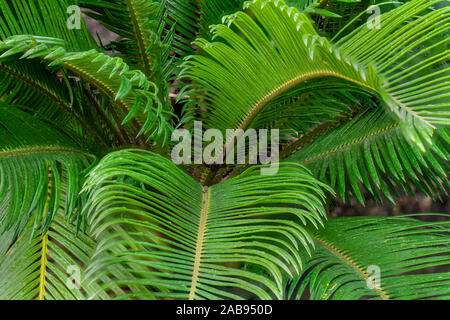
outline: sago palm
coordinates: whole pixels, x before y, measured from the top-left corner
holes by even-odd
[[[333,1],[227,0],[0,0],[0,299],[302,299],[448,299],[450,295],[450,224],[447,215],[419,216],[330,218],[328,213],[338,202],[395,202],[400,196],[421,192],[436,200],[448,196],[450,90],[449,45],[450,8],[440,1],[419,0],[379,3],[378,23],[368,22],[367,8],[376,2],[340,3]],[[268,164],[219,163],[220,156],[233,154],[242,138],[237,130],[279,130],[279,167],[275,174],[261,174]],[[170,153],[179,141],[171,137],[177,128],[193,134],[198,122],[204,130],[217,129],[226,137],[221,149],[215,151],[212,164],[197,162],[175,165]],[[110,44],[91,36],[79,14],[79,9],[119,36]]]

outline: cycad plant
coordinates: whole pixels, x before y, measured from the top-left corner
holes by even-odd
[[[400,2],[363,2],[254,0],[0,0],[0,299],[448,299],[450,295],[450,224],[447,215],[421,216],[330,218],[329,213],[339,203],[394,202],[404,195],[420,192],[437,200],[446,199],[448,187],[450,92],[449,44],[450,8],[439,0],[415,0]],[[173,136],[192,137],[201,123],[200,137],[210,129],[217,129],[226,139],[212,153],[212,161],[173,162],[173,152],[180,141]],[[270,157],[278,155],[277,172],[262,174],[273,163],[218,161],[235,152],[246,137],[237,133],[254,129],[272,137]],[[84,16],[94,19],[119,36],[112,43],[91,35],[84,24]],[[182,149],[184,158],[198,154],[198,145]],[[247,146],[243,159],[250,160],[251,149]]]

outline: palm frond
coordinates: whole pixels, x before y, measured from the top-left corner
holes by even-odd
[[[278,175],[270,176],[260,175],[260,168],[252,168],[237,177],[208,188],[204,188],[165,158],[148,152],[129,150],[110,154],[91,172],[85,186],[85,190],[89,196],[86,214],[90,234],[100,241],[106,238],[97,248],[96,256],[87,273],[94,279],[101,274],[110,277],[108,266],[116,266],[126,270],[135,277],[118,279],[113,283],[120,286],[137,285],[147,286],[145,291],[131,291],[129,297],[150,298],[179,298],[183,299],[240,298],[238,289],[249,292],[261,298],[281,297],[281,286],[282,273],[295,274],[303,267],[296,249],[308,250],[312,241],[305,231],[303,224],[321,225],[325,214],[322,204],[325,186],[310,176],[309,172],[299,165],[287,164],[280,166]],[[237,268],[242,263],[255,264],[266,270],[270,276],[266,278]]]
[[[43,121],[58,124],[59,129],[63,130],[70,135],[74,137],[78,136],[82,140],[91,140],[93,145],[95,144],[104,147],[108,145],[110,140],[105,134],[103,129],[92,120],[92,116],[86,115],[81,111],[80,105],[85,104],[85,100],[82,98],[78,100],[77,88],[76,84],[69,88],[67,84],[72,83],[70,78],[65,77],[65,81],[61,81],[59,75],[48,70],[44,65],[36,63],[32,61],[17,61],[13,60],[0,62],[0,101],[20,108]]]
[[[450,292],[450,272],[446,271],[450,263],[449,232],[450,225],[447,216],[437,222],[421,221],[406,217],[378,217],[339,218],[330,220],[324,228],[314,233],[316,248],[314,255],[307,262],[306,272],[289,283],[288,298],[299,299],[308,287],[311,299],[346,299],[398,299],[402,300],[419,299],[448,299]],[[424,272],[434,267],[433,273]],[[360,241],[363,235],[365,241]]]
[[[309,167],[320,180],[330,185],[337,190],[342,200],[347,201],[349,193],[364,204],[364,195],[361,189],[366,189],[372,198],[381,202],[380,192],[393,203],[392,195],[400,195],[396,187],[400,189],[401,193],[414,193],[409,186],[413,184],[422,192],[432,197],[439,197],[439,194],[447,194],[446,190],[449,186],[447,178],[449,170],[448,165],[449,155],[448,134],[445,128],[440,129],[425,153],[416,145],[404,137],[398,123],[382,110],[372,109],[361,113],[349,122],[345,122],[321,136],[290,157],[287,161],[297,161]]]
[[[285,0],[286,4],[290,6],[295,7],[301,11],[305,13],[316,15],[320,16],[322,19],[331,18],[341,18],[341,15],[338,14],[324,8],[327,1],[315,0]],[[348,6],[344,7],[348,10]]]
[[[78,205],[77,197],[82,185],[82,171],[88,167],[88,160],[92,160],[92,155],[85,149],[63,133],[49,125],[44,123],[13,106],[0,105],[0,170],[1,174],[0,193],[0,201],[3,209],[0,218],[1,231],[13,229],[16,234],[20,233],[25,227],[33,216],[33,211],[37,209],[43,214],[35,216],[34,226],[35,232],[40,226],[44,230],[48,229],[61,203],[61,194],[65,192],[66,196],[65,216],[71,218]],[[62,186],[62,180],[67,180],[67,187]],[[49,197],[48,205],[44,206],[46,197]]]
[[[12,36],[26,34],[63,39],[67,50],[72,51],[82,51],[96,48],[96,44],[87,30],[83,20],[80,20],[80,28],[68,28],[67,22],[70,17],[68,11],[69,6],[80,4],[78,0],[61,0],[57,1],[51,0],[7,0],[1,1],[0,8],[0,40],[4,40]]]
[[[448,37],[441,37],[449,32],[450,7],[445,7],[430,11],[429,8],[441,1],[411,1],[380,16],[383,28],[377,29],[369,29],[365,24],[336,43],[351,59],[355,59],[364,68],[370,66],[376,66],[377,72],[384,80],[385,92],[381,92],[381,97],[399,120],[405,135],[420,146],[424,150],[422,141],[430,142],[436,125],[449,125],[448,121],[450,102],[450,82],[446,81],[450,73],[450,69],[447,63],[450,52],[448,48]],[[431,38],[439,41],[430,42]]]
[[[154,82],[158,87],[158,97],[166,110],[171,110],[169,95],[170,87],[170,82],[177,70],[178,62],[172,51],[174,38],[174,30],[169,28],[169,24],[167,14],[166,1],[142,0],[135,1],[123,0],[119,1],[115,0],[101,1],[93,0],[81,0],[80,5],[90,10],[85,13],[98,21],[111,31],[115,32],[120,38],[105,46],[105,50],[112,50],[112,56],[123,58],[130,68],[142,71],[150,81]]]
[[[85,98],[78,91],[78,86],[73,84],[69,74],[52,73],[45,65],[37,64],[30,61],[16,61],[9,59],[2,59],[0,66],[0,77],[2,101],[23,106],[34,106],[33,110],[28,107],[27,112],[37,115],[41,119],[61,124],[67,129],[71,126],[69,134],[74,135],[86,136],[104,147],[110,146],[114,138],[104,134],[105,123],[98,124],[91,121],[93,115],[78,106],[87,104]],[[11,36],[27,34],[44,37],[51,37],[63,39],[59,45],[64,46],[67,51],[83,51],[98,47],[87,30],[82,15],[79,19],[80,25],[75,28],[69,28],[68,22],[71,21],[71,13],[68,9],[79,4],[77,0],[64,0],[60,1],[42,0],[23,1],[19,0],[2,1],[2,10],[0,14],[0,40],[5,40]],[[79,97],[83,101],[77,101]]]
[[[227,24],[240,31],[242,35],[237,34],[232,28],[224,25],[213,26],[214,36],[222,38],[226,42],[210,42],[200,39],[195,42],[208,56],[194,56],[187,61],[183,76],[194,81],[197,85],[188,94],[197,98],[194,102],[210,111],[209,118],[205,120],[207,126],[222,129],[227,128],[246,129],[258,114],[274,99],[294,88],[316,78],[336,78],[354,85],[380,98],[381,106],[385,105],[400,122],[405,133],[423,149],[422,139],[429,142],[436,124],[447,124],[447,100],[439,101],[447,97],[448,84],[426,76],[422,78],[414,78],[418,65],[396,73],[392,72],[408,62],[409,58],[399,66],[388,69],[394,63],[403,58],[408,51],[421,44],[430,36],[444,32],[448,27],[444,24],[449,14],[447,8],[438,9],[417,19],[414,23],[404,25],[405,21],[429,7],[430,2],[419,0],[413,1],[383,15],[385,28],[380,31],[363,28],[358,33],[335,46],[317,35],[309,19],[294,8],[289,8],[281,1],[270,1],[256,0],[245,4],[253,18],[241,11],[227,18]],[[374,38],[393,30],[390,45],[376,51],[364,42],[364,46],[357,45],[373,36],[370,41],[374,45]],[[416,34],[412,45],[403,47],[404,35],[413,32],[417,26],[436,29],[432,35]],[[428,58],[422,63],[436,67],[446,56],[445,52]],[[444,66],[442,70],[433,73],[443,75],[449,70]],[[395,59],[385,60],[396,52]],[[404,89],[411,81],[416,85]],[[409,82],[401,83],[404,78]],[[384,45],[389,40],[383,40]]]
[[[100,285],[95,282],[89,282],[86,277],[85,270],[90,261],[97,243],[87,235],[82,234],[74,235],[75,226],[69,223],[60,212],[55,215],[54,222],[46,232],[34,235],[33,225],[29,224],[22,235],[18,238],[10,231],[0,235],[0,265],[2,272],[0,276],[0,298],[6,300],[85,300],[95,295],[99,299],[109,299],[109,292],[102,290]],[[118,294],[125,294],[120,288],[111,285],[109,289]],[[102,281],[108,282],[109,279],[102,277]],[[118,270],[118,273],[124,275],[123,271]]]
[[[157,23],[155,19],[159,10],[159,1],[144,0],[130,1],[125,0],[119,1],[114,0],[104,1],[81,0],[80,5],[91,10],[85,13],[92,17],[123,38],[127,39],[120,47],[125,56],[129,55],[128,58],[132,61],[149,77],[152,73],[152,69],[155,63],[151,55],[153,54],[152,49],[155,40],[156,34],[155,34]]]
[[[220,23],[221,19],[224,15],[233,13],[240,9],[244,0],[230,0],[226,1],[216,0],[167,0],[167,8],[168,16],[172,22],[168,23],[174,28],[175,32],[173,47],[174,52],[180,57],[183,58],[188,55],[194,53],[194,48],[191,43],[201,34],[206,37],[210,36],[209,25]]]
[[[55,120],[59,119],[58,123],[65,124],[69,121],[70,115],[69,106],[71,102],[66,99],[69,95],[68,90],[63,86],[55,75],[46,70],[45,66],[26,61],[20,63],[10,62],[0,64],[0,95],[3,102],[8,104],[36,106],[31,112],[37,116],[44,119],[51,119]]]
[[[112,58],[95,50],[80,52],[68,52],[62,47],[62,43],[59,39],[37,37],[24,35],[12,37],[0,43],[0,49],[3,53],[2,58],[10,58],[15,55],[17,59],[39,59],[51,67],[62,67],[96,86],[117,105],[118,109],[123,115],[123,124],[131,122],[137,136],[150,133],[149,139],[167,141],[171,131],[169,121],[171,114],[168,110],[164,110],[164,106],[158,98],[158,87],[146,78],[142,72],[135,70],[131,71],[126,63],[121,58]]]

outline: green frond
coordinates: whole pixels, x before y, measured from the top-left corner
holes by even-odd
[[[73,97],[76,96],[76,86],[68,87],[65,82],[60,80],[58,74],[53,73],[47,69],[44,65],[22,60],[23,61],[9,61],[4,63],[0,63],[0,101],[8,104],[12,104],[20,108],[43,121],[57,124],[59,129],[64,131],[73,137],[79,137],[78,140],[92,140],[92,144],[97,144],[106,147],[108,139],[101,128],[97,127],[92,119],[93,118],[83,114],[78,106],[86,101],[82,99],[78,100]]]
[[[448,299],[450,295],[450,272],[446,271],[450,263],[449,235],[450,227],[447,215],[444,220],[437,222],[425,222],[407,217],[367,217],[331,219],[324,228],[314,233],[316,248],[313,256],[307,261],[306,272],[289,283],[288,298],[299,299],[308,286],[312,300],[398,299],[402,300],[419,299]],[[432,273],[425,271],[434,268]]]
[[[178,62],[172,51],[174,36],[174,30],[169,28],[167,14],[166,1],[142,0],[123,0],[119,1],[113,0],[106,1],[88,0],[81,0],[80,5],[91,10],[86,13],[120,36],[120,38],[105,46],[105,50],[112,50],[112,56],[123,58],[130,68],[142,71],[150,81],[154,82],[158,87],[158,97],[166,110],[171,110],[169,95],[170,89],[170,82],[177,69]]]
[[[219,23],[223,15],[233,13],[241,7],[243,0],[218,1],[214,0],[187,1],[171,0],[158,1],[153,0],[80,0],[80,5],[93,11],[86,11],[88,15],[102,23],[105,27],[119,35],[119,39],[106,46],[107,49],[113,49],[113,54],[124,58],[131,67],[141,70],[153,81],[162,87],[164,82],[168,81],[170,77],[178,72],[178,66],[181,58],[193,53],[195,49],[190,43],[200,34],[209,35],[209,25]]]
[[[3,53],[0,58],[9,58],[15,55],[19,59],[39,59],[51,67],[62,67],[96,86],[117,105],[118,111],[123,113],[123,124],[130,122],[134,127],[135,133],[138,137],[143,134],[150,133],[149,139],[154,141],[161,140],[167,141],[168,137],[171,132],[170,124],[167,119],[172,115],[168,110],[164,110],[164,106],[157,97],[158,89],[156,85],[148,80],[142,72],[136,70],[130,71],[128,66],[121,58],[112,58],[102,53],[92,50],[81,52],[68,52],[63,49],[61,40],[50,38],[42,38],[24,35],[12,37],[0,43],[0,49]]]
[[[8,300],[84,300],[95,294],[98,299],[109,299],[109,293],[105,291],[95,282],[88,282],[85,273],[86,267],[89,263],[97,243],[91,238],[84,234],[74,235],[74,227],[61,214],[57,213],[51,226],[44,234],[34,235],[33,226],[29,224],[23,234],[16,239],[11,231],[0,235],[0,267],[2,271],[0,275],[0,299]],[[119,287],[110,286],[111,292],[124,293]],[[109,281],[106,277],[101,281]]]
[[[133,67],[140,70],[149,78],[155,78],[154,74],[169,56],[170,42],[164,49],[163,39],[165,31],[165,19],[164,4],[154,0],[105,0],[101,1],[93,0],[80,0],[80,5],[84,8],[91,9],[85,13],[100,22],[107,28],[122,37],[109,46],[119,51],[122,57]],[[165,59],[160,60],[164,54]]]
[[[70,6],[79,4],[79,0],[60,0],[56,1],[52,0],[5,0],[0,2],[0,40],[4,40],[12,36],[26,34],[63,39],[67,50],[72,51],[82,51],[92,49],[97,47],[95,42],[89,33],[82,19],[80,21],[80,28],[68,28],[68,23],[71,14],[67,11]]]
[[[401,125],[404,134],[424,151],[437,125],[448,124],[448,101],[447,97],[448,83],[431,77],[439,75],[440,79],[449,71],[445,65],[441,68],[441,63],[447,55],[446,51],[429,57],[420,64],[398,72],[394,71],[408,64],[410,59],[407,54],[433,36],[448,31],[447,21],[449,14],[448,8],[438,9],[417,18],[413,23],[405,25],[405,21],[413,18],[434,3],[423,0],[412,1],[383,15],[384,27],[379,30],[364,27],[351,38],[347,37],[336,44],[331,43],[325,38],[318,36],[308,17],[294,8],[286,6],[283,1],[270,1],[256,0],[245,3],[248,13],[240,12],[228,17],[225,25],[212,26],[214,38],[221,38],[223,42],[209,42],[200,38],[195,42],[206,54],[191,57],[186,63],[182,76],[195,82],[185,94],[190,96],[190,104],[196,104],[209,111],[208,118],[203,120],[207,128],[247,129],[258,115],[275,99],[303,85],[311,85],[312,79],[337,79],[349,89],[355,87],[380,100],[379,108],[387,110]],[[417,33],[415,37],[405,38],[421,26],[424,30],[435,29],[431,34]],[[423,69],[421,65],[437,70],[430,75],[422,77],[417,72]],[[390,32],[389,40],[378,41],[380,37]],[[235,137],[230,135],[227,139],[227,146]],[[373,45],[380,50],[373,49],[367,42]],[[426,52],[428,48],[423,48],[420,53]],[[336,85],[332,81],[330,90]],[[408,84],[414,85],[406,88]]]
[[[169,22],[175,30],[173,49],[176,54],[182,58],[190,54],[194,54],[194,48],[191,43],[200,35],[210,37],[209,25],[220,23],[221,19],[224,15],[233,13],[240,9],[244,0],[229,0],[225,1],[219,0],[167,0],[167,8],[168,16],[174,22]]]
[[[379,29],[370,29],[365,25],[338,41],[337,45],[348,55],[349,59],[357,61],[364,68],[375,66],[378,75],[383,78],[385,91],[380,96],[400,122],[405,135],[420,146],[424,152],[424,143],[430,143],[436,125],[449,125],[448,117],[450,113],[450,84],[448,80],[450,69],[447,63],[450,53],[448,46],[448,37],[441,37],[449,32],[450,7],[439,8],[428,12],[429,7],[441,1],[411,1],[380,16],[383,26]],[[438,40],[430,42],[431,38]]]
[[[308,171],[296,164],[283,164],[276,175],[269,176],[261,175],[259,167],[251,168],[239,176],[208,188],[204,188],[167,159],[149,152],[129,150],[110,154],[90,173],[84,189],[90,197],[85,212],[90,234],[100,241],[105,238],[95,253],[96,258],[90,266],[87,274],[94,279],[101,275],[110,276],[109,266],[115,266],[134,274],[132,278],[119,278],[112,283],[119,286],[142,285],[148,289],[144,291],[131,291],[129,296],[121,297],[198,299],[225,298],[241,298],[236,289],[247,291],[261,298],[281,297],[281,284],[282,274],[294,275],[302,269],[302,262],[295,250],[309,250],[312,241],[304,228],[303,224],[321,225],[325,215],[323,204],[325,186],[310,176]],[[265,277],[237,268],[243,263],[256,265],[266,270],[270,277]]]
[[[319,15],[322,19],[333,18],[341,18],[341,15],[328,10],[323,8],[323,5],[328,1],[314,0],[285,0],[286,4],[290,6],[295,7],[302,12],[307,13],[313,15]],[[348,10],[349,6],[348,5],[344,7]]]
[[[394,203],[392,195],[399,196],[398,187],[402,193],[413,193],[409,185],[414,184],[420,191],[433,197],[439,197],[440,193],[447,194],[446,190],[449,186],[447,177],[449,170],[448,164],[449,154],[448,134],[445,128],[441,128],[426,152],[422,152],[418,146],[405,139],[399,124],[383,111],[374,109],[363,112],[349,122],[345,122],[319,137],[288,158],[288,161],[296,161],[307,166],[313,171],[314,175],[337,190],[342,200],[347,201],[349,194],[355,197],[364,204],[364,193],[362,189],[367,190],[372,198],[381,201],[381,194]]]
[[[264,128],[279,129],[282,136],[289,140],[293,138],[299,139],[303,137],[310,136],[311,129],[321,125],[335,126],[340,121],[351,118],[357,112],[364,107],[375,107],[375,103],[358,92],[339,90],[339,84],[337,83],[334,91],[320,90],[320,88],[328,88],[332,79],[327,79],[319,82],[314,80],[309,86],[304,86],[291,91],[288,95],[284,95],[270,102],[255,118],[250,127],[255,129]],[[284,153],[289,154],[294,151],[283,150]]]
[[[320,77],[337,77],[360,85],[367,90],[377,91],[381,84],[372,71],[365,72],[358,69],[358,66],[339,61],[337,54],[326,39],[317,36],[309,18],[294,8],[288,8],[280,2],[264,2],[252,4],[247,3],[250,13],[255,16],[255,20],[245,13],[239,12],[228,18],[227,22],[246,36],[240,36],[225,25],[212,26],[215,38],[221,37],[227,44],[220,42],[210,42],[200,39],[195,43],[211,57],[195,56],[187,61],[183,76],[193,80],[204,88],[204,94],[198,94],[205,102],[201,104],[211,112],[210,119],[206,119],[208,127],[221,128],[237,128],[246,129],[254,119],[271,101],[300,84]],[[269,14],[276,17],[268,19]]]
[[[29,61],[18,62],[12,62],[0,64],[0,99],[5,103],[25,106],[27,105],[36,107],[29,111],[41,118],[57,120],[62,125],[67,124],[70,118],[70,102],[66,99],[69,95],[68,90],[63,86],[55,75],[46,70],[45,66],[33,63]]]
[[[61,204],[61,193],[66,194],[65,216],[71,217],[78,204],[77,196],[82,184],[82,172],[88,165],[88,159],[92,160],[92,156],[84,149],[67,136],[51,126],[42,122],[13,106],[0,105],[0,201],[2,205],[2,212],[0,218],[1,232],[12,229],[16,234],[20,233],[32,217],[32,214],[36,209],[44,214],[35,216],[34,227],[35,231],[42,225],[43,230],[47,230]],[[62,180],[67,180],[67,188],[62,185]],[[44,207],[47,197],[49,197],[49,204]]]

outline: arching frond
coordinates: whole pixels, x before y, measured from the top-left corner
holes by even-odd
[[[51,227],[45,233],[34,235],[32,225],[28,225],[23,234],[19,238],[14,237],[12,230],[0,235],[0,267],[2,271],[0,275],[0,298],[6,300],[84,300],[94,295],[99,299],[110,299],[109,292],[102,290],[100,285],[96,282],[89,282],[86,277],[85,271],[95,249],[96,243],[92,238],[84,234],[74,235],[75,227],[69,223],[61,214],[57,213]],[[110,284],[109,291],[118,294],[125,294],[120,288]],[[110,282],[106,277],[100,277],[103,282]],[[125,275],[125,271],[117,270],[117,274]]]
[[[239,35],[225,25],[213,26],[214,35],[223,39],[227,43],[206,41],[201,39],[195,41],[209,57],[193,56],[186,64],[184,76],[195,81],[203,88],[199,94],[198,88],[188,93],[199,97],[198,103],[210,111],[207,127],[246,129],[258,114],[273,100],[291,89],[313,79],[327,77],[337,78],[361,88],[379,97],[382,104],[389,106],[392,115],[400,121],[406,134],[423,148],[422,139],[429,141],[435,124],[446,124],[447,102],[439,100],[446,98],[445,89],[449,89],[446,81],[436,84],[436,80],[429,77],[415,79],[412,67],[398,73],[392,73],[402,65],[388,69],[392,64],[402,60],[409,51],[423,43],[430,36],[441,33],[448,29],[445,22],[449,15],[448,8],[437,9],[417,19],[415,23],[404,25],[405,21],[424,10],[431,4],[427,1],[415,0],[383,15],[386,27],[380,30],[372,30],[365,27],[358,33],[335,46],[317,35],[308,18],[293,8],[289,8],[281,1],[270,1],[256,0],[245,4],[254,19],[242,11],[228,18],[228,24],[243,34]],[[381,35],[394,30],[390,44],[378,52],[367,45],[359,46],[355,43],[364,43],[361,38]],[[419,26],[424,29],[436,28],[433,35],[417,34],[412,44],[404,48],[405,35],[415,30]],[[436,67],[446,56],[446,52],[427,58],[421,65],[429,64]],[[402,79],[416,84],[406,90]],[[435,72],[442,75],[449,71],[445,68]],[[395,59],[387,60],[393,54]]]
[[[136,135],[141,135],[145,133],[151,133],[150,138],[154,140],[162,139],[166,141],[170,132],[170,123],[166,120],[171,117],[167,110],[163,110],[163,105],[157,96],[158,90],[154,83],[150,82],[142,72],[136,70],[130,71],[128,65],[119,58],[113,58],[93,50],[81,52],[68,52],[63,49],[61,40],[50,38],[41,38],[30,36],[15,36],[0,43],[0,49],[3,53],[2,58],[14,56],[23,59],[40,59],[51,67],[58,66],[66,69],[85,80],[94,84],[106,95],[115,101],[119,111],[123,113],[123,123],[131,122],[134,126]],[[141,120],[146,121],[140,124],[134,117]]]
[[[160,9],[160,5],[158,1],[148,0],[106,0],[102,1],[90,0],[81,0],[80,5],[91,10],[85,13],[102,23],[106,27],[120,36],[123,40],[116,41],[115,45],[131,63],[149,77],[152,75],[156,63],[155,56],[155,45],[160,41],[158,31],[159,21],[157,21]]]
[[[447,64],[450,53],[448,46],[449,38],[444,36],[449,33],[450,7],[445,7],[430,11],[429,7],[441,1],[411,1],[380,16],[383,27],[376,29],[363,25],[349,35],[339,40],[337,44],[348,56],[350,60],[355,59],[364,68],[371,66],[376,66],[377,74],[383,78],[385,90],[380,96],[399,121],[404,134],[417,144],[424,151],[423,143],[430,143],[436,125],[450,125],[448,119],[450,107],[450,82],[447,81],[450,74],[450,69]]]
[[[59,129],[63,130],[73,137],[77,136],[90,141],[105,148],[108,144],[109,139],[102,130],[102,128],[96,125],[92,118],[80,111],[79,104],[85,104],[85,97],[78,99],[77,90],[77,86],[68,87],[65,81],[61,81],[58,74],[53,73],[47,69],[45,65],[36,63],[32,61],[25,61],[9,61],[4,63],[0,63],[0,101],[17,106],[32,115],[46,122],[56,123]],[[68,84],[71,79],[67,79]]]
[[[166,1],[146,0],[106,0],[102,1],[80,0],[80,5],[84,8],[91,9],[85,12],[121,37],[105,46],[105,50],[112,50],[112,56],[123,58],[130,68],[142,71],[148,79],[156,84],[159,90],[158,97],[166,110],[171,110],[169,95],[169,82],[176,71],[178,63],[172,51],[174,36],[174,30],[168,27]]]
[[[114,137],[112,133],[105,134],[103,130],[107,124],[103,119],[101,123],[95,123],[90,112],[84,92],[79,92],[77,86],[73,84],[69,74],[52,73],[46,66],[29,61],[16,61],[9,59],[2,59],[0,66],[0,79],[2,100],[8,103],[12,103],[24,106],[33,106],[32,111],[29,107],[27,112],[38,115],[41,119],[51,121],[65,126],[65,129],[72,127],[69,134],[74,135],[86,136],[104,147],[110,146]],[[82,15],[78,10],[78,0],[64,0],[60,1],[46,0],[14,0],[10,1],[3,1],[0,16],[0,40],[5,40],[11,36],[27,34],[44,37],[52,37],[63,39],[59,44],[69,51],[81,51],[96,48],[96,44],[87,30]],[[78,108],[83,104],[85,108]]]
[[[77,206],[77,197],[82,185],[81,172],[88,167],[88,159],[92,160],[92,156],[84,149],[69,137],[48,125],[12,106],[0,105],[0,200],[2,207],[0,218],[1,231],[13,229],[16,234],[23,230],[36,209],[43,214],[35,216],[34,226],[35,230],[41,226],[43,230],[48,229],[61,203],[61,194],[66,193],[65,215],[70,218]],[[67,177],[67,186],[63,187],[61,183],[63,175]],[[44,206],[46,197],[50,197],[48,204]]]
[[[305,273],[290,283],[287,298],[296,299],[301,297],[305,289],[309,288],[310,298],[315,300],[338,299],[352,300],[359,299],[398,299],[402,300],[419,299],[448,299],[450,292],[450,272],[446,271],[450,263],[450,249],[449,245],[450,227],[447,215],[444,220],[437,222],[421,221],[407,217],[397,217],[393,218],[375,217],[342,218],[330,220],[325,227],[314,234],[316,250],[313,256],[309,259]],[[436,268],[432,273],[423,272],[430,268]]]
[[[281,165],[277,175],[265,176],[260,174],[260,168],[253,168],[236,177],[209,188],[204,188],[166,159],[148,152],[130,150],[113,153],[106,157],[90,174],[85,187],[89,197],[86,215],[91,234],[100,240],[107,238],[97,247],[96,259],[91,265],[88,272],[89,276],[109,275],[108,265],[118,266],[133,274],[133,278],[119,278],[113,283],[125,286],[139,284],[148,287],[147,291],[131,291],[130,296],[144,298],[177,298],[186,299],[239,298],[236,289],[247,291],[261,298],[280,297],[282,273],[295,274],[301,269],[302,263],[295,249],[308,250],[311,240],[303,227],[305,223],[320,225],[325,214],[322,204],[323,196],[322,185],[301,166],[290,164]],[[242,263],[258,265],[270,274],[268,278],[237,268]],[[142,268],[131,268],[133,264]]]
[[[50,229],[45,234],[32,237],[32,228],[28,228],[16,241],[12,236],[12,232],[8,232],[0,236],[2,247],[0,251],[0,265],[2,272],[0,276],[0,298],[8,300],[55,299],[59,300],[63,299],[70,300],[83,298],[83,292],[77,288],[75,282],[69,277],[78,272],[81,276],[81,268],[80,261],[88,261],[94,242],[83,236],[75,237],[74,230],[68,229],[62,216],[56,215],[55,220]]]
[[[350,193],[364,204],[364,196],[360,189],[363,185],[374,199],[381,201],[380,192],[393,203],[392,195],[399,195],[396,186],[402,191],[411,193],[410,184],[414,184],[422,193],[438,197],[440,193],[447,194],[445,189],[449,187],[447,177],[449,170],[448,166],[449,154],[448,136],[447,129],[442,129],[424,154],[419,148],[404,137],[398,123],[383,111],[374,109],[365,112],[321,136],[287,159],[309,166],[316,176],[337,190],[342,200],[346,200]]]
[[[333,49],[326,39],[318,37],[308,17],[294,8],[288,8],[281,2],[258,1],[253,4],[247,3],[248,11],[256,17],[253,19],[242,11],[228,18],[228,24],[242,32],[242,37],[225,25],[212,26],[216,38],[221,37],[226,42],[210,42],[200,39],[196,42],[210,57],[194,56],[186,63],[184,76],[193,80],[203,87],[204,94],[198,94],[205,102],[200,104],[211,112],[209,119],[205,120],[208,127],[221,129],[230,128],[246,129],[258,114],[273,100],[298,85],[320,77],[336,77],[355,83],[368,90],[376,92],[381,86],[381,81],[376,76],[373,70],[360,70],[356,64],[348,64],[342,60],[337,50]],[[273,14],[274,18],[269,20],[268,16]]]
[[[22,61],[19,63],[10,62],[6,64],[0,64],[0,94],[1,100],[5,103],[26,106],[26,105],[33,106],[32,114],[44,119],[60,120],[58,122],[63,126],[70,120],[70,101],[68,101],[69,94],[67,88],[62,86],[56,75],[49,72],[44,66],[27,61]]]

